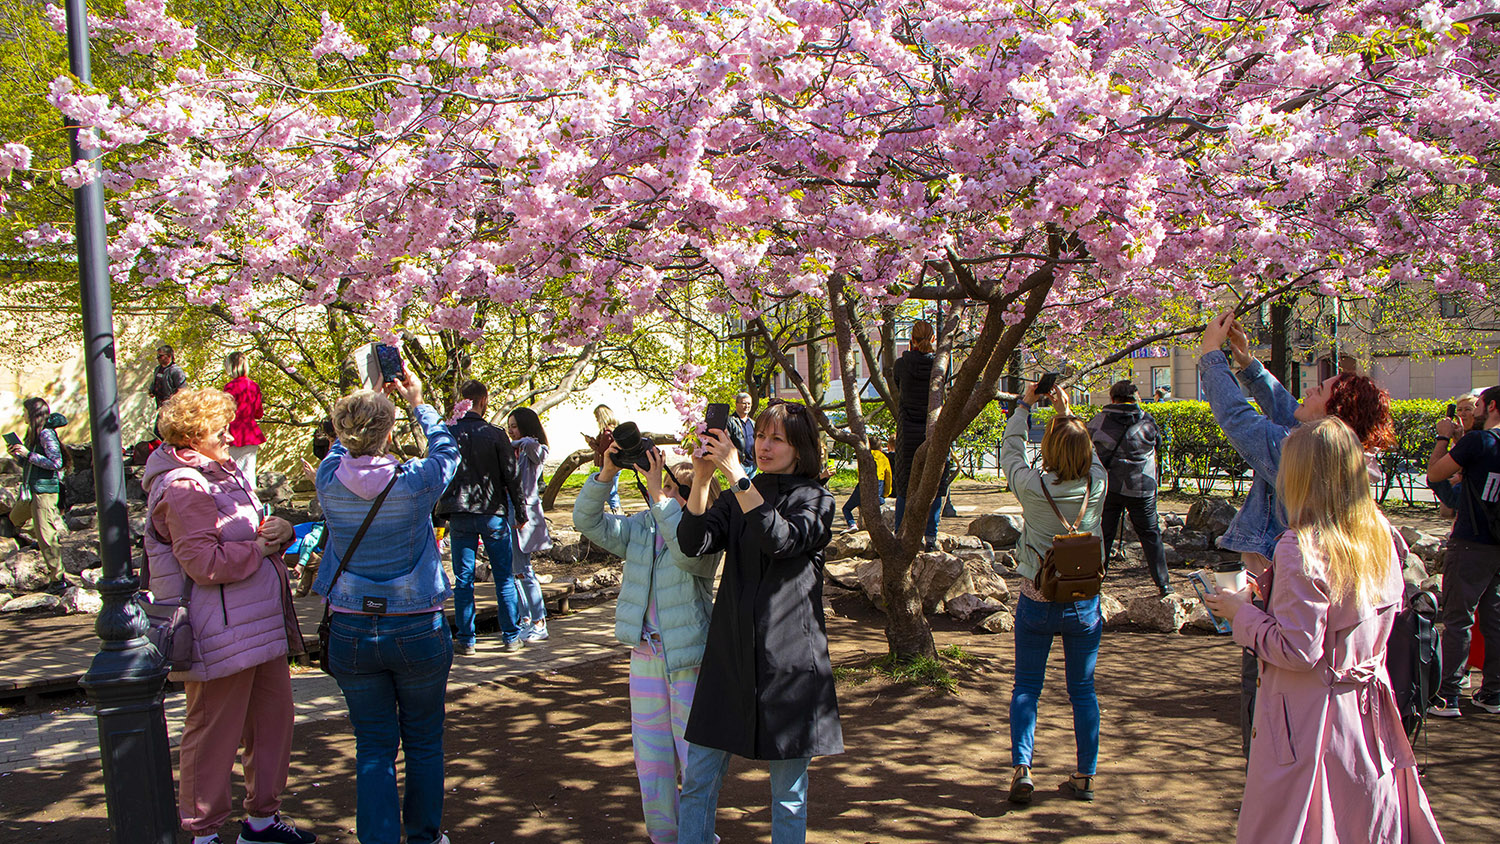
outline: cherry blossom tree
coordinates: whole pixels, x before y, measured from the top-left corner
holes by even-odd
[[[688,284],[707,291],[706,308],[755,322],[767,302],[805,295],[826,301],[843,363],[849,429],[833,434],[858,449],[862,475],[873,477],[851,365],[856,353],[878,366],[865,338],[892,304],[911,298],[984,309],[948,393],[934,380],[927,447],[917,457],[907,509],[923,513],[937,491],[941,455],[990,399],[1013,351],[1029,338],[1055,347],[1120,330],[1127,304],[1136,330],[1151,331],[1150,313],[1212,300],[1227,285],[1249,302],[1291,287],[1359,297],[1420,277],[1442,292],[1476,292],[1476,268],[1494,260],[1497,1],[1350,0],[1301,4],[1271,0],[1064,0],[1024,4],[958,0],[792,0],[725,3],[661,0],[453,3],[399,39],[373,72],[367,45],[326,14],[312,55],[346,77],[317,89],[290,83],[197,45],[193,28],[170,20],[160,0],[128,0],[125,15],[100,22],[117,49],[155,58],[150,84],[86,91],[64,76],[52,83],[51,103],[99,131],[103,172],[64,169],[64,182],[103,178],[113,206],[111,257],[115,278],[182,286],[192,301],[218,303],[245,324],[260,319],[259,301],[291,293],[314,305],[337,299],[392,329],[415,314],[431,326],[475,335],[476,302],[504,303],[534,318],[543,348],[583,345],[607,331],[626,331]],[[890,647],[903,656],[934,651],[911,574],[922,520],[910,519],[895,536],[867,518],[884,561]],[[0,175],[32,179],[25,144],[0,145]],[[30,234],[36,245],[67,237],[57,228]],[[690,424],[698,403],[679,397]],[[677,373],[687,391],[694,369]]]

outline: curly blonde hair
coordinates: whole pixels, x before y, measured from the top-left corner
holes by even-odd
[[[390,435],[395,423],[395,405],[386,395],[370,390],[360,390],[340,399],[333,408],[332,423],[340,441],[352,456],[370,456],[383,454],[386,450]]]
[[[177,447],[192,447],[213,437],[232,422],[236,415],[236,401],[230,394],[216,389],[186,389],[178,392],[158,409],[158,430],[164,442]]]

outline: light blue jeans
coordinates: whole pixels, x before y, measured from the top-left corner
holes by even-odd
[[[718,796],[732,756],[729,752],[689,743],[678,820],[678,844],[713,844],[717,839],[714,833]],[[806,844],[808,767],[810,757],[769,761],[772,802],[772,844]]]
[[[1042,602],[1020,595],[1015,614],[1015,679],[1010,708],[1010,724],[1013,765],[1031,765],[1038,704],[1052,640],[1060,634],[1063,641],[1066,685],[1072,707],[1077,757],[1077,773],[1095,775],[1098,754],[1100,714],[1094,683],[1094,670],[1102,635],[1102,624],[1098,597],[1076,602]]]
[[[546,620],[545,600],[531,561],[531,553],[515,552],[513,562],[513,567],[516,578],[520,583],[517,614],[518,619],[528,619],[532,624]]]

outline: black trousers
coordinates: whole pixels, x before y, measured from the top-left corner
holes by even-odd
[[[1105,560],[1109,560],[1113,544],[1117,535],[1122,511],[1128,512],[1134,531],[1141,542],[1143,554],[1149,573],[1159,589],[1165,589],[1170,585],[1164,547],[1158,518],[1155,494],[1140,498],[1123,496],[1110,490],[1106,495],[1103,507],[1101,527],[1103,534]]]
[[[1480,691],[1488,695],[1500,692],[1500,546],[1483,544],[1461,539],[1450,539],[1443,568],[1442,637],[1442,656],[1443,678],[1438,693],[1449,699],[1458,697],[1460,680],[1467,674],[1472,631],[1477,624],[1485,644],[1483,679]]]

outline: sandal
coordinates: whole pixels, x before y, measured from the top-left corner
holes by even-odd
[[[1034,785],[1030,775],[1030,768],[1026,765],[1017,765],[1015,767],[1008,797],[1009,802],[1019,804],[1030,804],[1034,789]]]
[[[1094,792],[1093,775],[1073,774],[1058,787],[1062,792],[1078,800],[1087,801],[1094,801]]]

